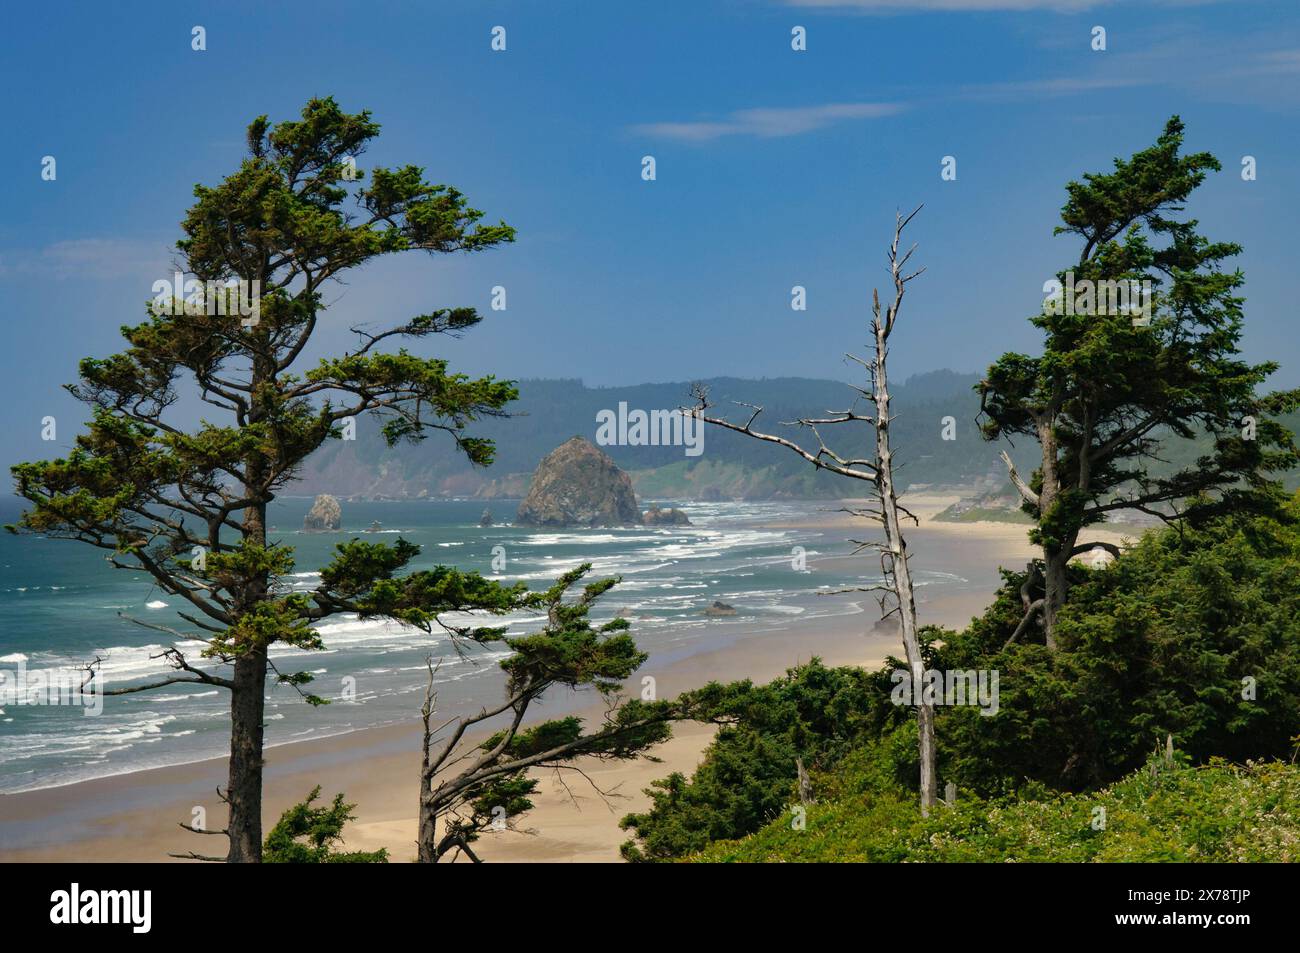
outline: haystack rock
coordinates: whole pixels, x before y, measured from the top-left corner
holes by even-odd
[[[316,497],[311,509],[304,519],[303,524],[304,531],[315,532],[337,530],[341,528],[341,506],[336,498],[327,494],[321,494]]]
[[[587,527],[640,525],[642,521],[630,477],[618,468],[609,457],[586,439],[575,436],[547,455],[534,472],[527,495],[519,506],[516,522],[525,525],[563,527]]]

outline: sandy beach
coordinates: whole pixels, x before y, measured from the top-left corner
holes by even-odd
[[[224,853],[224,838],[189,834],[177,825],[192,822],[197,808],[207,810],[207,827],[220,828],[222,811],[214,790],[225,783],[223,759],[156,769],[0,797],[0,821],[21,835],[0,843],[0,861],[166,861],[173,852]],[[325,798],[340,790],[356,805],[357,821],[347,828],[349,849],[387,848],[394,862],[413,858],[419,751],[418,713],[412,712],[412,724],[362,730],[330,738],[268,748],[264,814],[268,830],[281,811],[320,784]],[[712,736],[708,725],[676,725],[673,738],[653,751],[654,760],[581,763],[582,773],[542,774],[535,808],[520,821],[520,830],[486,834],[475,850],[485,861],[616,862],[626,834],[617,827],[622,815],[648,806],[643,787],[673,771],[692,772]],[[653,645],[644,645],[652,657],[637,675],[653,674],[661,698],[716,680],[767,680],[816,655],[829,664],[877,665],[902,649],[895,636],[872,631],[878,614],[870,612],[808,622],[746,638],[666,664],[656,664]],[[1019,567],[1032,555],[1024,526],[1004,523],[938,523],[932,517],[958,498],[954,495],[912,495],[905,502],[922,522],[906,534],[915,567],[924,567],[941,551],[945,566],[956,566],[977,585],[970,591],[936,594],[918,606],[922,622],[960,628],[985,607],[998,583],[998,566]],[[827,554],[819,559],[871,559],[871,555],[850,556],[850,537],[867,538],[875,529],[845,512],[853,501],[831,504],[803,524],[825,530]],[[1089,537],[1121,543],[1123,534],[1101,531]],[[578,713],[598,714],[594,695]]]

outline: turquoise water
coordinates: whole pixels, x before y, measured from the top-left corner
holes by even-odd
[[[423,547],[414,568],[448,563],[490,574],[494,547],[503,546],[507,562],[502,577],[540,588],[571,567],[590,560],[597,575],[621,575],[624,582],[604,597],[595,619],[621,614],[631,619],[638,642],[658,659],[679,658],[725,641],[823,616],[875,610],[866,597],[816,598],[816,590],[876,581],[847,571],[869,568],[869,560],[825,560],[848,550],[841,533],[768,527],[827,509],[827,503],[698,503],[681,505],[695,525],[688,527],[544,531],[505,523],[480,529],[481,501],[345,502],[341,533],[305,534],[298,531],[311,500],[285,498],[272,507],[273,537],[296,548],[295,588],[313,588],[334,544],[354,536],[378,540],[407,539]],[[132,623],[131,618],[192,632],[176,614],[184,601],[160,592],[145,574],[112,569],[99,551],[82,543],[0,534],[0,671],[74,669],[97,657],[109,688],[141,684],[170,671],[156,655],[174,643],[195,661],[201,645]],[[319,653],[279,648],[271,656],[281,671],[309,670],[317,677],[310,690],[335,702],[313,709],[289,687],[268,689],[267,740],[273,745],[399,722],[416,723],[426,681],[426,656],[443,659],[437,675],[440,697],[476,705],[499,699],[502,684],[494,653],[480,651],[462,659],[441,639],[405,627],[342,615],[318,626],[328,650]],[[71,705],[0,704],[0,792],[25,790],[225,754],[228,737],[228,693],[201,685],[173,685],[138,694],[105,698],[97,716]],[[717,598],[736,607],[736,615],[711,619],[702,611]],[[920,573],[920,584],[961,585],[966,581],[939,573]],[[513,631],[533,631],[542,619],[512,616]],[[497,520],[512,519],[515,502],[493,503]],[[4,523],[17,517],[17,504],[0,508]],[[802,547],[808,569],[795,570],[796,547]],[[349,678],[355,680],[353,700],[344,697]]]

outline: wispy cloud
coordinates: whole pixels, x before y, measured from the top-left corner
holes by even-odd
[[[631,131],[651,137],[703,143],[727,137],[776,138],[804,135],[841,122],[881,119],[942,101],[993,102],[1045,100],[1143,88],[1175,89],[1204,101],[1234,103],[1285,110],[1300,106],[1300,87],[1292,81],[1300,72],[1300,47],[1291,36],[1258,33],[1232,38],[1186,31],[1170,36],[1145,37],[1124,52],[1113,52],[1093,58],[1096,64],[1073,75],[1028,78],[938,87],[930,85],[896,87],[897,101],[873,103],[840,103],[788,108],[753,108],[734,111],[721,117],[637,125]],[[993,2],[989,0],[921,0],[926,3]],[[1193,72],[1184,68],[1190,61],[1199,64]]]
[[[1132,74],[1063,77],[967,85],[959,88],[957,92],[958,98],[999,100],[1023,98],[1036,99],[1158,84],[1158,78],[1144,75]]]
[[[1300,72],[1300,47],[1290,49],[1277,49],[1259,53],[1235,69],[1229,71],[1228,75],[1243,76],[1284,76]]]
[[[719,119],[649,123],[632,127],[634,132],[652,137],[701,142],[714,140],[728,136],[747,136],[757,138],[778,138],[802,135],[840,122],[884,118],[901,112],[905,107],[898,103],[836,103],[811,106],[783,108],[753,108],[735,111]]]
[[[1030,11],[1039,10],[1064,13],[1077,12],[1111,4],[1117,0],[785,0],[786,5],[809,8],[837,8],[870,12],[894,13],[909,12],[979,12],[1002,11]]]
[[[1029,79],[962,85],[956,91],[956,98],[967,100],[1033,100],[1142,87],[1174,89],[1203,101],[1234,103],[1265,108],[1290,109],[1300,103],[1300,89],[1292,80],[1300,71],[1300,46],[1280,45],[1277,38],[1260,34],[1230,38],[1189,34],[1160,40],[1150,40],[1135,46],[1132,52],[1108,53],[1090,70],[1071,76]],[[1186,63],[1197,63],[1196,70],[1186,70]]]
[[[795,7],[852,10],[864,12],[895,13],[922,12],[992,12],[999,11],[1075,13],[1119,4],[1120,0],[784,0],[785,5]],[[1159,6],[1203,6],[1228,0],[1147,0],[1148,4]]]
[[[60,279],[110,279],[128,275],[154,275],[158,278],[171,277],[171,261],[176,254],[168,243],[110,238],[86,238],[60,241],[35,250],[20,249],[0,252],[0,277],[34,275]]]

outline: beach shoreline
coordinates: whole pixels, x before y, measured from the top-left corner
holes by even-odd
[[[221,758],[138,771],[0,797],[0,861],[166,861],[170,854],[205,853],[207,838],[180,829],[180,823],[219,828],[224,811],[215,791],[225,783],[225,760]],[[330,737],[284,744],[267,748],[264,817],[267,831],[284,809],[303,798],[318,783],[326,799],[341,790],[356,807],[357,820],[344,831],[348,850],[387,848],[396,863],[413,859],[420,734],[418,711],[412,710],[410,724],[365,728]],[[715,730],[707,725],[685,723],[674,726],[674,737],[650,752],[658,761],[583,761],[579,783],[542,773],[534,808],[521,819],[520,830],[485,834],[475,850],[486,861],[617,861],[625,835],[617,819],[650,804],[642,788],[674,771],[692,772]],[[827,664],[877,666],[903,650],[889,626],[876,631],[874,606],[865,598],[863,613],[803,621],[795,618],[781,628],[710,646],[669,662],[657,662],[653,645],[644,646],[652,656],[635,678],[652,674],[660,698],[708,683],[746,678],[764,682],[815,656]],[[958,497],[931,493],[909,497],[906,502],[921,522],[906,532],[915,567],[926,567],[941,550],[945,566],[963,567],[973,585],[965,590],[921,592],[918,610],[922,623],[961,629],[988,604],[999,581],[998,567],[1020,568],[1033,554],[1023,525],[1000,523],[936,523],[932,517]],[[850,555],[849,537],[862,535],[865,522],[846,513],[859,501],[828,502],[827,512],[798,523],[823,530],[832,541],[843,530],[843,552],[820,556],[817,561],[870,558]],[[542,707],[537,717],[553,717],[558,707],[591,718],[602,712],[593,694]],[[1101,530],[1097,538],[1118,543],[1124,536]],[[214,837],[215,853],[225,844]]]

